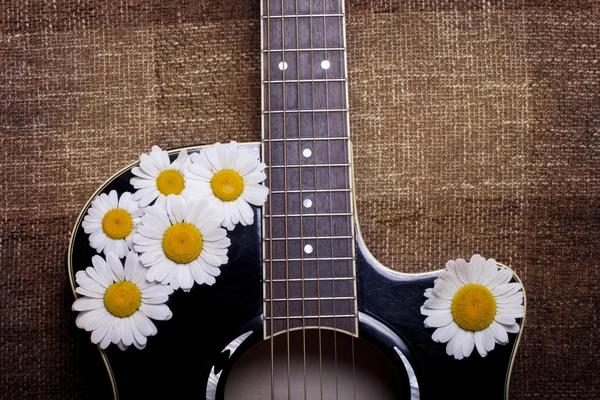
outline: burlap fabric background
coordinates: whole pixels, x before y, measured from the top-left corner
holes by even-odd
[[[596,399],[600,398],[598,346],[600,191],[600,1],[351,0],[346,3],[351,124],[355,163],[357,205],[363,237],[376,257],[391,268],[409,273],[440,269],[446,260],[478,253],[506,263],[518,273],[527,288],[527,322],[513,372],[510,398],[563,398]],[[138,1],[11,1],[0,6],[0,398],[86,399],[86,387],[75,365],[74,320],[64,262],[70,231],[81,208],[99,184],[155,144],[168,148],[230,140],[255,141],[260,139],[259,2],[255,0]]]

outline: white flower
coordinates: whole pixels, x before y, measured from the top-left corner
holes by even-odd
[[[82,226],[85,232],[90,235],[89,239],[91,247],[95,249],[99,253],[104,252],[105,255],[109,253],[114,253],[120,258],[125,257],[129,249],[133,249],[132,237],[143,213],[136,202],[132,200],[131,192],[124,192],[119,198],[116,191],[112,190],[109,194],[102,193],[94,199],[87,213],[82,222]]]
[[[136,176],[130,179],[131,184],[137,191],[133,194],[133,199],[138,201],[140,207],[145,207],[153,202],[156,198],[163,198],[171,194],[186,196],[189,194],[189,187],[186,182],[185,173],[186,168],[190,161],[186,150],[181,150],[176,160],[171,163],[168,152],[161,149],[157,146],[153,146],[149,154],[141,154],[139,166],[132,168],[132,174]]]
[[[76,292],[83,296],[75,301],[72,306],[73,311],[79,311],[76,321],[77,327],[92,332],[91,341],[104,349],[112,342],[122,350],[133,344],[136,348],[143,349],[146,345],[148,336],[156,335],[157,330],[150,318],[157,320],[169,320],[173,315],[165,303],[173,290],[169,286],[148,282],[145,278],[147,270],[141,265],[135,252],[131,251],[127,255],[124,266],[116,255],[112,253],[106,254],[106,260],[97,255],[92,258],[92,267],[77,272],[76,277],[77,287]]]
[[[447,354],[459,359],[469,356],[475,346],[482,358],[498,344],[505,344],[509,342],[508,333],[517,333],[520,329],[515,319],[524,317],[523,296],[522,285],[517,282],[510,283],[513,276],[512,270],[497,265],[494,259],[487,260],[479,255],[473,255],[468,264],[463,258],[446,262],[446,270],[442,271],[434,282],[434,287],[426,289],[425,294],[426,300],[421,308],[421,314],[428,316],[424,322],[426,328],[437,328],[431,337],[435,342],[447,343],[446,350]]]
[[[194,185],[194,196],[200,199],[205,199],[216,208],[218,213],[224,217],[223,225],[229,230],[233,230],[236,224],[251,225],[254,220],[254,213],[250,205],[262,206],[266,201],[268,194],[268,189],[262,183],[266,178],[264,171],[266,165],[262,163],[247,150],[239,146],[233,141],[229,144],[216,144],[190,156],[192,161],[188,169],[188,178]]]
[[[211,285],[215,283],[215,277],[220,274],[219,266],[228,262],[227,251],[231,241],[226,235],[226,230],[220,227],[220,218],[216,212],[197,199],[171,195],[147,209],[136,234],[133,239],[135,250],[139,252],[142,264],[149,268],[147,276],[148,281],[156,281],[171,285],[175,289],[181,288],[185,291],[189,291],[194,283]]]

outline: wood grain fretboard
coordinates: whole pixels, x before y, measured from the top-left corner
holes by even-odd
[[[264,297],[265,335],[302,327],[324,327],[356,334],[357,325],[352,188],[349,150],[344,14],[343,0],[262,0],[262,26],[263,153],[270,196],[264,209]]]

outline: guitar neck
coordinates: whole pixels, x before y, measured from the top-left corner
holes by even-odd
[[[265,336],[300,327],[324,327],[356,334],[357,326],[352,187],[348,124],[344,13],[343,0],[263,0],[262,10],[263,159],[267,165],[267,183],[271,193],[264,210],[264,295]]]

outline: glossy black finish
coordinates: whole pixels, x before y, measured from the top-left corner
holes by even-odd
[[[121,399],[187,398],[191,396],[198,398],[205,390],[204,386],[211,368],[219,357],[222,349],[230,342],[239,327],[262,313],[261,212],[255,207],[255,223],[251,226],[238,226],[228,234],[232,242],[228,254],[230,262],[221,267],[221,275],[213,286],[196,285],[187,294],[179,290],[171,295],[168,304],[173,313],[173,318],[168,321],[154,321],[159,331],[156,336],[149,338],[146,348],[140,352],[132,346],[124,352],[112,344],[105,351]],[[84,374],[88,380],[90,394],[95,398],[104,399],[112,397],[110,381],[96,346],[90,343],[90,334],[75,327],[76,312],[73,312],[72,325],[82,353],[81,362]],[[91,266],[91,259],[97,252],[89,246],[88,235],[84,233],[79,221],[70,253],[73,273]],[[100,191],[106,193],[114,188],[119,192],[135,190],[128,184],[132,174],[129,169],[106,184]],[[176,157],[175,153],[171,155],[172,160]]]
[[[425,318],[420,312],[420,307],[426,299],[423,294],[427,288],[431,287],[439,272],[415,275],[407,275],[399,274],[380,265],[367,250],[361,238],[357,237],[357,270],[358,304],[359,310],[379,320],[403,338],[410,347],[410,354],[415,355],[417,359],[411,360],[418,369],[417,377],[421,392],[421,399],[441,399],[450,398],[499,400],[507,398],[508,377],[517,342],[518,334],[509,334],[509,343],[505,345],[496,345],[495,349],[482,359],[475,349],[471,356],[462,360],[456,360],[445,353],[446,344],[436,343],[430,339],[434,329],[424,327],[423,322]]]
[[[261,212],[255,207],[255,224],[247,227],[239,226],[228,234],[232,242],[229,252],[230,262],[221,268],[222,274],[213,286],[195,286],[190,293],[174,292],[168,303],[174,315],[170,321],[156,322],[159,335],[149,338],[147,348],[141,351],[132,347],[124,352],[111,345],[104,353],[89,342],[89,334],[75,327],[75,311],[72,319],[74,335],[78,342],[78,353],[87,392],[94,398],[112,398],[111,373],[120,399],[155,398],[204,398],[211,369],[221,374],[216,398],[221,398],[227,375],[236,361],[248,350],[263,339],[262,302]],[[509,333],[510,343],[503,346],[499,345],[484,359],[475,352],[468,359],[457,361],[445,354],[445,345],[431,341],[433,330],[423,327],[424,318],[419,310],[425,299],[424,290],[432,285],[439,272],[417,275],[401,275],[383,267],[372,257],[358,236],[356,253],[359,325],[359,336],[370,341],[386,354],[395,367],[407,390],[398,398],[409,398],[408,375],[395,350],[399,348],[409,361],[416,374],[422,399],[460,398],[465,399],[506,399],[507,379],[516,346],[517,335]],[[77,229],[69,254],[73,271],[68,271],[70,279],[78,271],[91,265],[91,257],[97,253],[88,245],[88,238],[77,220]],[[134,190],[129,184],[131,174],[128,168],[101,188],[101,192]],[[222,350],[235,338],[249,331],[253,332],[232,355]],[[102,354],[108,361],[105,365]]]

